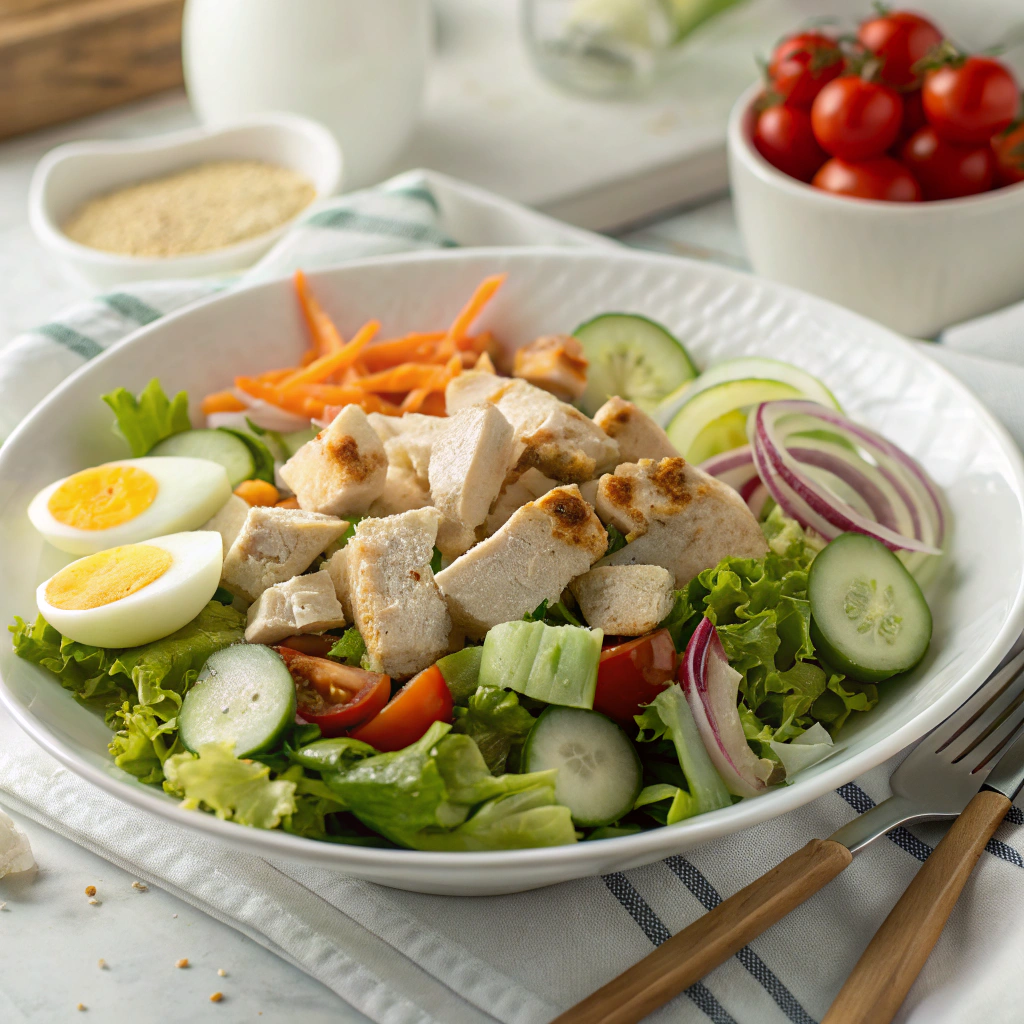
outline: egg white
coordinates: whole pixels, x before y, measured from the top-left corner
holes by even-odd
[[[219,463],[190,457],[162,456],[122,460],[104,465],[133,466],[150,474],[157,481],[158,491],[153,503],[138,515],[123,523],[106,529],[88,530],[67,525],[54,518],[48,507],[49,498],[68,478],[58,480],[37,494],[29,505],[28,516],[33,525],[55,548],[73,554],[84,555],[173,533],[198,529],[224,505],[232,493],[226,470]]]
[[[133,594],[99,607],[76,610],[55,608],[46,598],[47,580],[36,589],[37,609],[52,626],[71,639],[90,646],[119,648],[139,646],[167,636],[191,621],[211,599],[219,584],[222,562],[222,542],[220,534],[209,530],[146,539],[145,543],[166,550],[173,558],[172,564],[163,575]]]

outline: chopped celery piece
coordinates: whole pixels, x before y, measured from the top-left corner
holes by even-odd
[[[603,636],[602,630],[571,626],[551,626],[541,622],[514,621],[501,624],[491,629],[485,638],[479,676],[479,684],[514,690],[544,703],[592,709]]]

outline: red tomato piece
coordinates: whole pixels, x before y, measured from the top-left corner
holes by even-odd
[[[1008,130],[993,137],[991,144],[997,163],[997,176],[999,185],[1009,185],[1024,181],[1024,121],[1015,125]]]
[[[866,160],[883,154],[896,140],[903,119],[903,101],[897,93],[886,86],[854,76],[847,76],[835,80],[824,87],[814,101],[811,114],[813,130],[820,145],[831,155],[850,161]]]
[[[755,147],[768,162],[781,171],[802,181],[809,182],[828,157],[827,153],[819,146],[813,132],[810,115],[804,110],[786,105],[776,105],[763,110],[759,115],[754,131],[753,140]]]
[[[910,87],[919,81],[921,76],[913,70],[916,64],[931,53],[943,40],[942,34],[931,21],[917,14],[907,11],[889,11],[864,21],[858,30],[857,39],[864,47],[882,61],[880,80],[889,86],[900,89]]]
[[[593,708],[627,728],[635,729],[634,716],[640,714],[642,705],[648,704],[674,681],[678,658],[669,630],[662,629],[631,641],[605,648],[600,657]]]
[[[835,194],[865,199],[899,202],[921,201],[922,194],[920,185],[906,167],[890,157],[878,157],[867,161],[851,162],[836,158],[830,159],[819,171],[811,183],[816,187]]]
[[[902,161],[918,180],[925,200],[942,200],[977,194],[990,190],[995,179],[996,156],[989,144],[972,147],[958,146],[946,141],[930,126],[923,127],[909,139],[902,150]]]
[[[376,716],[386,704],[390,695],[390,678],[386,675],[370,672],[321,657],[303,653],[287,646],[274,646],[275,650],[281,655],[296,684],[297,714],[302,720],[319,726],[324,737],[338,736]]]
[[[771,90],[789,105],[806,108],[810,107],[821,88],[840,74],[844,65],[843,53],[835,41],[822,33],[809,31],[785,39],[774,49],[768,69]]]
[[[451,721],[453,709],[451,693],[439,668],[435,664],[412,678],[375,717],[350,733],[352,737],[367,743],[382,752],[398,750],[418,741],[434,721]]]
[[[1006,129],[1013,121],[1019,109],[1019,89],[1013,75],[1005,65],[992,58],[974,56],[955,60],[926,74],[922,91],[923,106],[928,122],[948,141],[966,145],[987,143],[992,136]]]

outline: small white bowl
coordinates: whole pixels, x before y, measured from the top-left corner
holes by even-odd
[[[333,135],[317,121],[283,113],[260,116],[228,127],[192,129],[139,140],[74,142],[57,148],[45,155],[35,169],[29,192],[29,220],[38,239],[65,262],[72,272],[91,286],[104,288],[131,281],[218,275],[250,266],[282,236],[294,219],[250,239],[220,249],[174,257],[137,257],[106,252],[74,242],[60,228],[85,201],[121,187],[211,161],[243,159],[261,160],[300,172],[313,182],[318,200],[338,192],[342,175],[342,153]]]
[[[753,104],[762,87],[754,86],[740,97],[732,111],[728,128],[730,179],[736,215],[753,269],[760,275],[804,289],[866,315],[908,336],[929,338],[955,323],[996,310],[1024,297],[1024,183],[961,199],[920,203],[893,203],[838,197],[805,184],[775,169],[758,153],[752,142],[754,119]]]

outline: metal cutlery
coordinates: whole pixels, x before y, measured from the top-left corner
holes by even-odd
[[[956,818],[969,809],[962,822],[951,828],[944,856],[934,852],[902,899],[909,901],[893,923],[886,922],[875,939],[889,951],[893,940],[909,945],[880,987],[905,984],[893,1008],[894,1013],[928,955],[980,852],[1009,808],[1018,775],[1024,783],[1024,739],[1015,738],[1024,721],[1024,651],[1005,663],[956,711],[920,742],[891,777],[892,795],[824,840],[814,839],[770,871],[723,902],[586,999],[557,1017],[551,1024],[634,1024],[706,975],[832,880],[851,863],[854,855],[897,826],[918,821]],[[827,1024],[891,1019],[864,1015],[847,990],[865,985],[865,970],[878,970],[874,954],[870,964],[859,963],[836,1003]],[[926,922],[928,932],[910,943],[904,922]],[[989,775],[995,785],[980,792]]]

